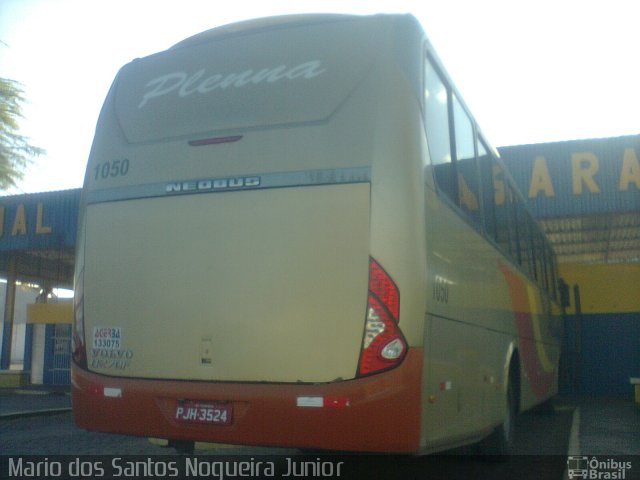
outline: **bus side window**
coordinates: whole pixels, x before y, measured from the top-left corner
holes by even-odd
[[[512,260],[516,263],[520,262],[519,258],[520,250],[517,226],[517,217],[516,215],[518,198],[514,191],[513,186],[509,180],[505,179],[506,189],[507,194],[505,204],[508,204],[508,219],[509,237],[510,241],[509,246],[509,251]]]
[[[476,161],[475,146],[475,136],[472,121],[455,95],[452,95],[454,132],[455,136],[455,149],[458,190],[458,204],[467,217],[471,219],[478,228],[481,224],[481,212],[480,193],[479,174]]]
[[[547,240],[543,237],[544,260],[545,272],[545,287],[550,296],[553,297],[553,292],[555,289],[553,280],[552,275],[552,270],[551,251]]]
[[[548,245],[549,251],[551,269],[552,285],[552,296],[557,302],[561,302],[565,299],[560,298],[561,283],[559,277],[558,279],[558,274],[556,257],[553,250],[550,245]]]
[[[545,255],[544,248],[544,238],[542,232],[536,232],[534,239],[535,268],[535,277],[540,287],[544,289],[546,280],[545,270],[544,255]]]
[[[517,199],[516,206],[517,219],[518,239],[519,251],[517,259],[521,266],[533,277],[534,273],[533,262],[533,251],[534,245],[532,236],[535,232],[535,228],[532,224],[533,221],[527,211],[524,205],[520,199]]]
[[[508,256],[511,252],[510,244],[511,245],[513,233],[513,220],[511,198],[509,194],[503,169],[499,163],[493,158],[491,164],[494,203],[495,207],[495,241]]]
[[[496,228],[495,198],[492,167],[492,157],[489,153],[483,141],[479,138],[477,143],[478,159],[481,180],[480,180],[482,200],[482,206],[483,212],[482,217],[484,224],[484,230],[489,237],[495,240],[497,239]]]
[[[426,134],[430,157],[434,170],[434,174],[437,187],[453,201],[458,204],[457,186],[452,159],[450,139],[450,131],[448,105],[448,93],[447,88],[440,76],[428,60],[425,64],[425,86],[424,91],[425,105],[424,109]]]

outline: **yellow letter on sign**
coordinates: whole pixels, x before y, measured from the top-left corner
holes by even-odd
[[[36,234],[51,234],[52,230],[51,226],[43,226],[43,208],[44,208],[42,203],[38,203],[37,206],[36,230]]]
[[[572,165],[573,191],[574,196],[582,194],[582,188],[583,182],[587,187],[591,193],[598,193],[601,191],[593,178],[599,167],[598,163],[598,159],[593,153],[587,152],[583,152],[579,153],[575,153],[571,155]]]
[[[543,191],[546,197],[554,197],[555,194],[552,182],[550,177],[545,158],[541,156],[537,156],[534,160],[533,168],[530,185],[528,196],[531,198],[536,198],[541,190]]]
[[[630,183],[635,183],[636,187],[640,190],[640,163],[633,148],[627,148],[624,153],[623,162],[619,184],[619,191],[627,191]]]
[[[21,235],[26,235],[27,231],[26,223],[25,210],[24,204],[18,204],[14,221],[11,234],[12,236]]]

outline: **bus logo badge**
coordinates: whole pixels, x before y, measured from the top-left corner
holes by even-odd
[[[249,177],[236,177],[213,179],[194,180],[186,181],[173,182],[166,184],[165,191],[166,194],[192,193],[246,189],[257,188],[261,185],[261,178],[257,176]]]
[[[150,99],[164,96],[171,92],[177,91],[177,95],[182,98],[192,95],[193,93],[206,94],[216,89],[225,89],[229,87],[240,88],[250,85],[256,85],[264,83],[271,84],[284,81],[294,81],[300,78],[305,79],[312,79],[326,72],[320,60],[314,60],[292,66],[282,65],[260,69],[248,69],[243,72],[222,74],[218,73],[209,75],[204,68],[190,75],[181,71],[173,72],[154,78],[147,83],[138,108],[145,106]]]

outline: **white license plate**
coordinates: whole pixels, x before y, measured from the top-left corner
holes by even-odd
[[[174,419],[180,422],[221,425],[227,425],[231,424],[232,418],[232,403],[204,403],[187,401],[187,402],[178,403],[176,406]]]

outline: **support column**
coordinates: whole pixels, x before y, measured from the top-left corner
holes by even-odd
[[[579,285],[575,284],[573,289],[574,291],[575,313],[575,366],[574,387],[575,385],[574,393],[585,394],[586,384],[583,380],[582,375],[583,375],[582,342],[582,317],[580,291]]]
[[[1,355],[0,356],[0,370],[9,370],[11,361],[11,353],[15,303],[17,271],[17,257],[12,253],[8,261],[8,266],[6,294],[4,313],[3,335]]]

